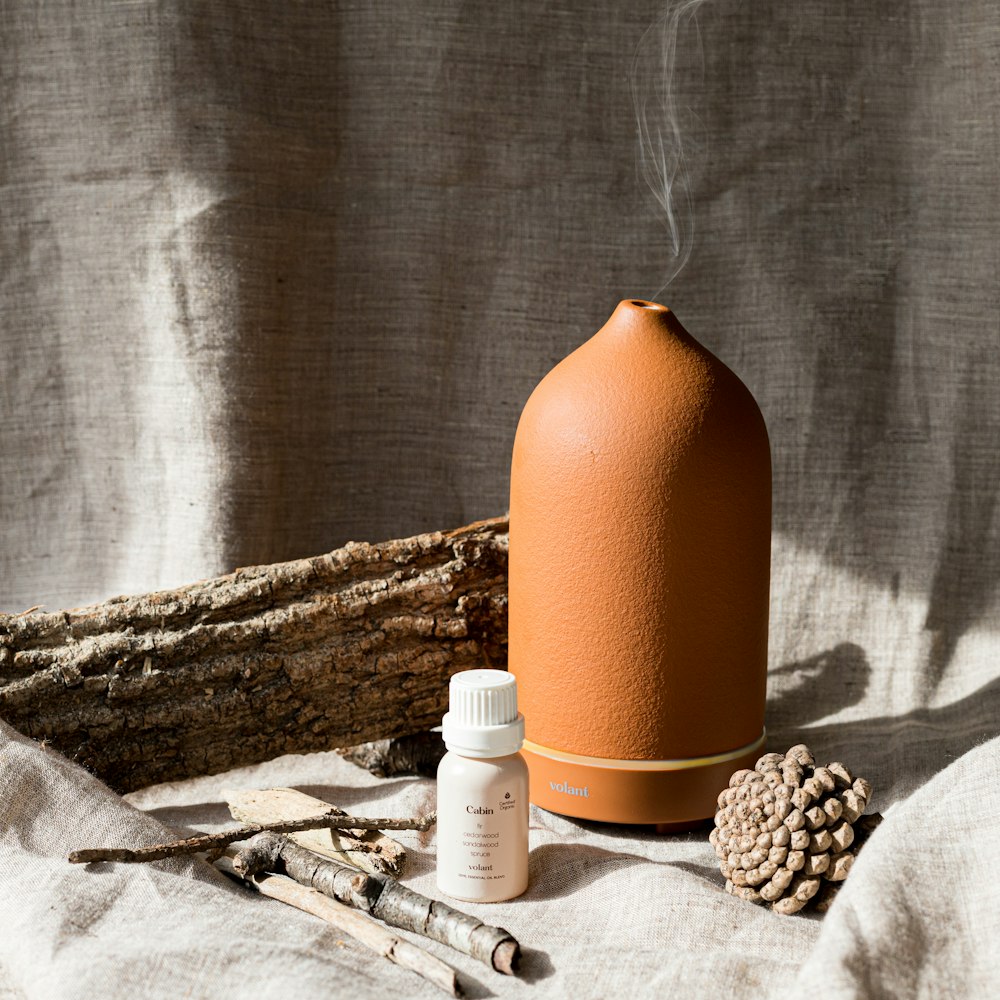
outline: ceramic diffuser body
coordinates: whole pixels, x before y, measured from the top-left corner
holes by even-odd
[[[653,303],[626,299],[602,329],[549,373],[530,396],[517,427],[511,474],[509,593],[509,669],[516,674],[527,728],[523,752],[531,773],[531,801],[564,815],[620,823],[687,823],[714,815],[718,792],[737,768],[750,766],[763,751],[770,552],[771,482],[769,443],[763,419],[751,394],[734,373],[691,337],[667,308]]]

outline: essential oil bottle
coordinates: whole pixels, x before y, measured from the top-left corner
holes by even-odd
[[[437,881],[440,891],[457,900],[494,903],[521,895],[528,886],[528,769],[519,752],[524,738],[524,717],[518,713],[516,677],[504,670],[479,669],[453,674],[450,683],[449,711],[443,718],[443,737],[447,751],[437,771]]]

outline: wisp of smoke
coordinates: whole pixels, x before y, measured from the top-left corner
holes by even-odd
[[[658,296],[682,270],[690,254],[693,240],[694,220],[683,149],[679,110],[674,85],[677,39],[680,28],[692,18],[705,0],[678,0],[666,7],[663,13],[644,33],[636,49],[629,76],[638,133],[638,170],[665,214],[669,238],[670,265],[666,280],[654,296]]]

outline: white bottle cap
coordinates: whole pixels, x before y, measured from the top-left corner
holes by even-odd
[[[518,713],[516,679],[513,674],[503,670],[477,669],[454,674],[451,678],[449,693],[449,710],[442,720],[443,739],[448,750],[464,756],[482,758],[502,756],[515,753],[521,748],[524,738],[524,717]]]

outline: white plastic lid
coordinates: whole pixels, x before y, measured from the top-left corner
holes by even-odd
[[[524,739],[524,720],[517,710],[516,676],[504,670],[476,669],[455,674],[451,678],[449,692],[449,711],[444,715],[442,727],[443,737],[447,749],[463,756],[485,758],[512,754],[520,750]]]

